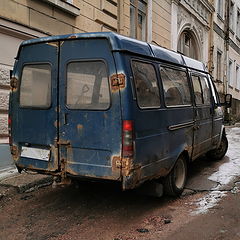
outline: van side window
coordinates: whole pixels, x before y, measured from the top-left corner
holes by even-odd
[[[51,103],[51,68],[50,64],[30,64],[24,66],[22,72],[20,90],[20,106],[23,107],[29,107],[46,108],[50,107]]]
[[[214,103],[216,104],[214,105],[218,105],[220,102],[219,101],[219,97],[215,87],[213,83],[211,78],[209,78],[209,81],[212,94]]]
[[[196,105],[200,105],[204,104],[209,105],[210,103],[210,91],[208,82],[206,77],[202,76],[192,76],[193,85],[195,98]]]
[[[188,83],[187,73],[184,71],[179,70],[166,67],[160,67],[160,71],[161,77],[163,84],[164,93],[165,101],[166,106],[172,106],[191,105],[191,100],[190,91]]]
[[[135,85],[136,87],[137,101],[140,108],[156,108],[160,107],[160,102],[159,89],[157,79],[156,72],[153,65],[149,63],[147,63],[136,61],[132,61],[132,67]]]
[[[200,76],[200,79],[202,87],[204,100],[204,104],[210,105],[211,100],[210,95],[211,97],[210,92],[210,90],[207,78],[203,76]]]
[[[194,91],[194,96],[196,105],[199,105],[204,104],[202,89],[200,81],[198,76],[192,76],[192,79]]]
[[[66,105],[71,109],[83,109],[104,110],[108,109],[110,105],[110,98],[108,77],[107,70],[105,63],[101,61],[90,61],[88,62],[72,62],[67,65],[67,98]]]

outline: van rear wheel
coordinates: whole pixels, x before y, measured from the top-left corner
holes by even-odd
[[[215,161],[217,160],[221,160],[225,155],[228,149],[228,141],[226,136],[225,133],[222,137],[219,147],[216,149],[214,149],[210,151],[207,153],[207,157],[211,160]]]
[[[164,179],[164,191],[166,195],[173,196],[179,196],[183,192],[185,185],[187,177],[187,165],[186,160],[184,156],[180,156],[176,162],[172,170],[168,176]]]

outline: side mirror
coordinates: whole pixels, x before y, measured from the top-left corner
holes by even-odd
[[[224,105],[226,108],[230,108],[232,105],[232,95],[230,94],[226,94],[225,97]]]

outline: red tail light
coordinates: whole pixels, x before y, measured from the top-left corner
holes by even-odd
[[[9,144],[12,145],[12,139],[11,132],[12,124],[12,120],[9,114],[8,119],[8,126],[9,140]]]
[[[133,121],[131,120],[123,120],[122,125],[122,139],[123,153],[123,157],[132,157],[133,155]]]

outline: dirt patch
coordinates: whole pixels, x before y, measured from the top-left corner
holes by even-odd
[[[187,196],[181,199],[171,199],[163,197],[159,199],[138,195],[132,192],[121,192],[117,186],[113,185],[93,183],[84,183],[77,189],[73,186],[62,188],[53,189],[49,186],[31,193],[15,194],[14,198],[10,198],[1,205],[1,209],[3,213],[0,217],[0,239],[3,240],[27,239],[41,240],[50,239],[50,240],[81,239],[127,240],[134,239],[154,239],[154,236],[162,237],[166,236],[175,229],[185,224],[194,218],[189,216],[189,208],[193,208],[188,204],[197,196]]]

